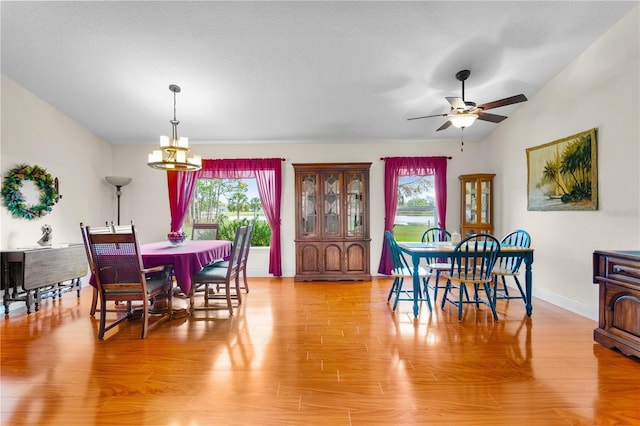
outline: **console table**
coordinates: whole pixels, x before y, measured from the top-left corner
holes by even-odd
[[[86,253],[83,244],[71,244],[67,246],[57,246],[37,248],[17,249],[2,250],[0,254],[2,276],[1,285],[5,315],[9,313],[9,303],[17,301],[24,301],[29,315],[31,311],[31,305],[35,304],[35,311],[39,311],[39,302],[45,296],[60,297],[63,292],[70,291],[76,286],[78,298],[80,294],[80,278],[88,274],[88,269]]]
[[[598,327],[594,331],[594,340],[607,348],[616,348],[626,355],[640,357],[640,251],[594,251],[593,256],[593,282],[599,285],[599,318]]]

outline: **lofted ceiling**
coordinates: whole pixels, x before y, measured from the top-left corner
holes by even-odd
[[[521,93],[532,99],[540,88],[639,3],[635,1],[469,1],[312,1],[280,2],[113,1],[25,2],[1,1],[1,72],[112,144],[157,144],[160,134],[171,134],[169,121],[173,115],[173,95],[167,87],[175,83],[183,89],[177,96],[178,132],[194,143],[239,142],[350,142],[460,139],[460,130],[453,127],[435,132],[447,120],[441,117],[407,121],[410,117],[449,112],[446,96],[461,96],[461,85],[454,74],[465,68],[472,72],[465,84],[465,98],[480,104]],[[499,124],[478,121],[463,132],[465,141],[480,140]],[[497,114],[512,116],[524,103],[491,110]]]

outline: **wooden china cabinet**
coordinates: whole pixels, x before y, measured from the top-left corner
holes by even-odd
[[[463,238],[471,234],[484,233],[493,234],[493,179],[496,174],[470,174],[459,176],[461,187],[461,235]]]
[[[296,219],[296,270],[295,281],[311,281],[322,280],[326,281],[355,280],[370,281],[369,180],[370,163],[293,163],[295,174]]]

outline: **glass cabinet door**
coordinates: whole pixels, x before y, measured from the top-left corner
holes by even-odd
[[[340,201],[341,193],[341,183],[339,174],[324,174],[322,177],[323,181],[322,185],[323,189],[324,208],[323,213],[323,233],[324,237],[336,237],[341,236],[341,205]]]
[[[480,180],[481,201],[481,213],[480,220],[481,218],[481,223],[485,224],[489,224],[490,212],[490,180]]]
[[[363,199],[364,191],[363,176],[360,172],[353,174],[345,174],[346,188],[346,212],[347,218],[346,229],[347,237],[362,237],[364,234],[364,216]]]
[[[465,181],[465,223],[472,223],[476,222],[477,218],[477,213],[476,184],[475,180]]]
[[[301,213],[301,236],[304,237],[313,236],[318,234],[318,230],[317,209],[316,211],[318,193],[317,195],[317,175],[312,174],[302,176],[301,195],[300,194],[301,207],[300,205]]]

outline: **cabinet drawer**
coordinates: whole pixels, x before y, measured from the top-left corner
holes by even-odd
[[[633,284],[640,287],[640,262],[624,259],[612,257],[609,257],[606,264],[605,277],[612,281],[623,283]]]

